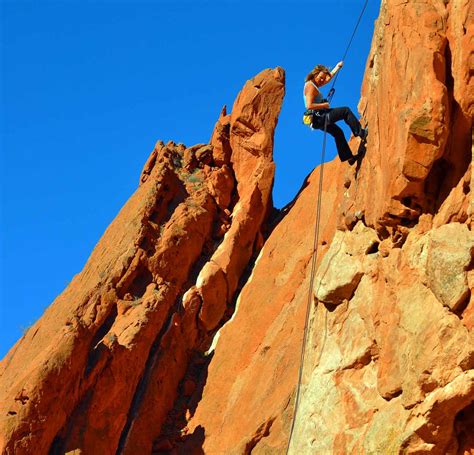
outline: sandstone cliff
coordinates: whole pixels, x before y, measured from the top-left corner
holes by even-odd
[[[2,453],[14,454],[79,452],[92,454],[149,453],[182,389],[179,385],[191,365],[198,366],[207,361],[203,354],[212,340],[212,335],[232,309],[234,296],[249,264],[263,244],[262,223],[270,209],[274,169],[272,158],[274,132],[284,93],[284,71],[278,68],[264,71],[244,86],[229,115],[223,110],[210,143],[187,148],[182,145],[157,143],[142,172],[139,187],[103,235],[83,270],[14,347],[1,364],[1,395],[0,404]],[[184,395],[192,392],[194,384],[190,378],[185,385]]]
[[[474,109],[472,3],[464,1],[402,2],[383,1],[368,61],[359,109],[370,129],[366,155],[355,171],[336,160],[325,166],[318,268],[314,285],[314,305],[311,309],[300,401],[289,453],[321,454],[474,453],[474,315],[474,264],[472,146],[471,128]],[[190,433],[201,429],[206,436],[203,446],[205,453],[285,453],[293,411],[307,298],[319,170],[310,176],[291,208],[269,237],[241,294],[234,318],[220,331],[201,400],[189,424]]]
[[[293,415],[308,292],[312,298],[300,398],[289,453],[366,454],[418,453],[453,454],[474,453],[474,293],[473,176],[472,123],[474,92],[470,75],[474,72],[472,7],[468,0],[417,2],[386,0],[382,4],[368,61],[359,109],[370,130],[366,156],[354,169],[336,160],[325,165],[316,279],[310,283],[316,200],[321,168],[310,174],[295,200],[275,218],[271,201],[274,167],[272,159],[273,137],[284,93],[284,74],[282,69],[265,70],[245,85],[229,114],[223,109],[209,144],[192,146],[158,143],[144,167],[137,190],[106,231],[83,270],[2,361],[0,369],[0,446],[4,454],[273,453],[285,453]]]

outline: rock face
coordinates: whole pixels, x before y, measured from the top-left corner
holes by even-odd
[[[286,454],[294,408],[306,307],[311,298],[299,404],[288,453],[321,454],[384,454],[407,453],[461,454],[474,453],[474,302],[472,137],[471,133],[474,92],[470,76],[473,70],[473,39],[472,1],[403,2],[386,0],[382,4],[369,57],[359,109],[370,130],[366,156],[356,171],[337,161],[327,164],[324,169],[322,213],[318,249],[318,266],[314,283],[310,282],[315,215],[319,169],[315,170],[265,243],[251,275],[240,294],[235,315],[218,333],[202,397],[188,425],[190,431],[200,430],[205,436],[202,446],[205,454]]]
[[[474,227],[472,121],[474,111],[472,2],[465,0],[436,0],[425,2],[383,0],[367,65],[359,109],[370,130],[365,158],[354,168],[335,160],[309,175],[295,200],[277,215],[271,209],[273,135],[284,94],[284,74],[281,69],[265,70],[245,85],[229,115],[224,107],[209,143],[192,146],[157,143],[143,170],[138,189],[107,230],[83,270],[3,360],[0,371],[0,446],[4,454],[136,454],[140,453],[227,454],[279,454],[288,453],[321,454],[474,454]],[[315,280],[311,279],[318,188],[321,174],[323,179]],[[301,350],[308,304],[309,315],[303,354]],[[300,366],[302,374],[298,401],[296,395]]]
[[[83,270],[3,360],[1,366],[0,413],[2,454],[52,453],[123,454],[151,453],[154,443],[166,447],[171,441],[160,441],[168,414],[173,411],[179,393],[191,394],[195,386],[186,373],[191,364],[199,369],[216,328],[226,319],[226,312],[232,309],[235,294],[247,267],[262,245],[262,224],[271,207],[271,190],[274,176],[273,137],[284,93],[284,71],[278,68],[264,71],[246,84],[236,101],[231,115],[222,114],[210,143],[187,148],[182,145],[157,143],[142,172],[139,187],[104,234]]]

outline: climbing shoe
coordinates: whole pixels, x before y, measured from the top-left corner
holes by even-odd
[[[366,141],[366,139],[368,135],[368,128],[361,128],[361,130],[359,134],[359,137],[363,140],[361,141]]]

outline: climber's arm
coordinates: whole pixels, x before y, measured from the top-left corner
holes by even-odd
[[[341,62],[338,62],[331,72],[331,78],[335,76],[335,75],[343,66],[343,61],[339,61]]]

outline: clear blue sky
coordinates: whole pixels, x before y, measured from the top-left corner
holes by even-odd
[[[319,62],[333,67],[343,55],[364,0],[208,1],[87,1],[81,0],[43,1],[1,0],[1,86],[1,169],[0,358],[6,352],[82,268],[101,235],[136,188],[140,171],[157,140],[182,142],[188,146],[208,141],[223,104],[230,108],[244,82],[265,68],[279,66],[286,70],[286,94],[275,138],[274,156],[277,166],[274,194],[274,204],[281,208],[294,197],[307,174],[318,164],[322,135],[302,126],[302,87],[305,75]],[[348,105],[355,111],[380,0],[370,1],[337,83],[333,105]],[[332,139],[327,153],[331,160],[336,154]]]

